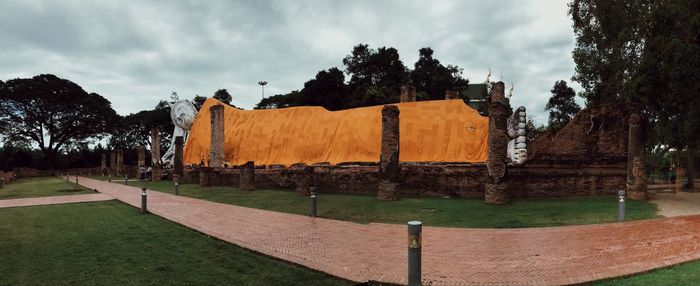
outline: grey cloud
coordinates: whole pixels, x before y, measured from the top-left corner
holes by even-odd
[[[251,109],[260,99],[259,80],[267,80],[266,95],[299,89],[320,70],[336,66],[342,68],[342,59],[357,43],[367,43],[373,47],[390,46],[397,48],[405,65],[412,68],[421,47],[431,46],[442,63],[457,65],[464,69],[464,76],[475,82],[483,81],[490,67],[494,72],[493,78],[516,83],[514,105],[525,105],[541,124],[547,120],[543,109],[554,81],[561,79],[569,80],[574,71],[570,52],[573,47],[573,34],[564,3],[557,1],[377,1],[194,1],[34,1],[10,0],[3,3],[0,15],[0,79],[31,76],[42,73],[53,73],[76,82],[89,91],[99,93],[108,98],[119,113],[125,114],[152,107],[161,99],[167,99],[172,90],[189,99],[196,94],[210,96],[218,88],[228,88],[236,105]]]

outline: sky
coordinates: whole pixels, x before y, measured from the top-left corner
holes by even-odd
[[[436,1],[414,0],[334,1],[326,0],[310,1],[60,1],[0,0],[0,80],[31,77],[39,74],[50,73],[77,83],[88,92],[95,92],[107,98],[118,113],[123,115],[153,108],[159,101],[169,99],[173,90],[188,100],[197,95],[210,97],[217,89],[226,88],[233,96],[232,104],[249,110],[262,98],[259,81],[267,81],[265,96],[298,90],[320,70],[336,67],[343,69],[342,60],[360,42],[374,47],[396,47],[406,67],[413,68],[421,47],[432,47],[435,57],[444,64],[456,65],[463,69],[463,76],[473,83],[483,82],[491,68],[492,79],[514,84],[512,107],[524,106],[540,125],[547,122],[547,114],[544,108],[555,80],[566,80],[578,92],[581,88],[570,80],[575,68],[571,55],[575,41],[565,2],[553,0],[539,1]]]

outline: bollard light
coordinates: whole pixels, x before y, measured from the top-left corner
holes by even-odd
[[[174,183],[174,191],[175,195],[179,195],[179,184],[176,180]]]
[[[69,175],[70,174],[66,173],[66,180],[69,181]]]
[[[618,221],[621,222],[625,221],[625,191],[623,190],[619,190],[618,192],[619,200],[618,217]]]
[[[408,286],[421,286],[421,258],[422,240],[421,236],[422,228],[422,222],[418,221],[409,221],[408,224]]]
[[[124,179],[124,184],[127,185],[128,185],[128,175],[125,174]]]
[[[144,187],[142,187],[141,200],[141,213],[145,214],[146,212],[147,214],[147,197],[146,188]]]
[[[79,184],[79,180],[77,175],[75,178],[75,184]]]
[[[111,184],[112,179],[112,175],[110,172],[108,175],[108,182],[110,182]]]
[[[315,191],[316,188],[315,187],[311,187],[311,196],[310,194],[311,201],[310,216],[312,217],[316,217],[317,215],[317,199]]]

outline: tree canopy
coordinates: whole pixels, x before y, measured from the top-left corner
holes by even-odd
[[[459,67],[450,65],[445,66],[433,57],[433,50],[429,48],[424,48],[419,51],[420,56],[413,70],[409,70],[400,59],[398,51],[391,47],[381,47],[375,50],[364,44],[359,44],[343,59],[344,71],[336,67],[325,70],[319,71],[314,78],[306,82],[301,90],[296,90],[286,94],[279,94],[263,99],[257,104],[256,108],[279,108],[293,106],[322,106],[330,110],[336,110],[398,102],[400,95],[400,86],[406,84],[411,84],[415,86],[418,100],[440,99],[444,98],[445,90],[450,89],[461,91],[467,86],[468,81],[462,77],[462,71]],[[349,78],[346,82],[346,74]]]
[[[549,111],[549,116],[548,125],[550,130],[558,130],[565,126],[581,108],[575,101],[576,92],[572,88],[567,86],[566,81],[562,80],[556,82],[551,90],[552,95],[545,107],[545,111]]]
[[[43,74],[27,79],[13,79],[8,81],[0,86],[0,129],[5,140],[24,140],[36,143],[43,153],[44,162],[49,168],[53,165],[55,157],[61,147],[71,143],[99,137],[108,133],[118,118],[109,101],[97,93],[88,93],[75,83],[50,74]]]

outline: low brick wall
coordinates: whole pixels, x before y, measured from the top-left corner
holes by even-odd
[[[521,166],[508,166],[509,181],[508,192],[511,197],[550,197],[607,195],[616,194],[618,190],[623,189],[626,176],[626,166],[622,158],[604,158],[600,160],[574,163],[567,160],[530,162]],[[255,170],[255,181],[257,189],[294,189],[305,181],[316,187],[318,193],[376,194],[379,183],[378,164],[365,164],[363,165],[336,165],[312,166],[313,172],[304,172],[304,167],[272,168],[257,166]],[[401,163],[399,195],[403,197],[483,197],[487,176],[486,164],[433,164]],[[240,174],[238,167],[224,168],[202,168],[202,173],[198,167],[185,168],[185,178],[187,183],[199,183],[205,186],[227,186],[238,187]]]

